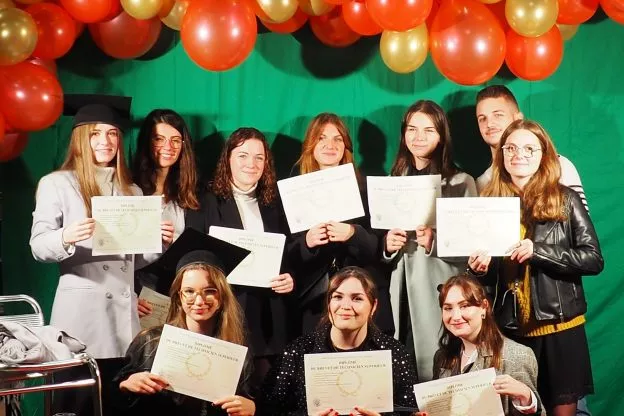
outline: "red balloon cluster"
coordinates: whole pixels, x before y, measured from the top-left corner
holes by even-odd
[[[367,8],[373,20],[384,29],[395,31],[406,31],[412,29],[425,22],[432,8],[433,0],[366,0]]]
[[[76,20],[85,23],[94,23],[109,20],[117,16],[122,10],[120,0],[59,0],[64,9]]]
[[[320,41],[326,45],[334,47],[345,47],[353,44],[359,40],[360,35],[352,30],[346,22],[342,15],[340,8],[335,8],[328,13],[320,16],[312,16],[310,19],[310,25],[313,32]]]
[[[546,34],[533,38],[524,37],[510,29],[507,33],[507,50],[505,58],[505,62],[513,74],[520,78],[531,81],[535,81],[545,79],[554,73],[561,62],[563,55],[563,40],[560,31],[555,24]]]
[[[369,12],[365,0],[353,0],[344,4],[342,8],[343,19],[349,28],[360,35],[367,36],[377,35],[382,32],[383,29],[374,21]]]
[[[621,24],[624,24],[624,0],[600,0],[600,4],[605,13],[613,20]]]
[[[302,9],[297,9],[295,15],[285,22],[281,23],[271,23],[266,21],[262,21],[263,25],[273,32],[278,33],[287,34],[292,33],[298,30],[303,27],[308,20],[308,15],[301,10]]]
[[[157,18],[146,20],[138,20],[132,17],[125,12],[122,12],[116,17],[109,21],[98,23],[89,24],[89,30],[94,41],[100,49],[108,55],[115,58],[122,59],[131,59],[139,57],[144,54],[152,48],[158,39],[162,26],[161,21]]]
[[[76,23],[66,11],[61,7],[55,4],[49,3],[39,3],[28,6],[25,10],[31,15],[37,26],[38,30],[38,39],[33,55],[43,59],[57,59],[69,52],[76,38]]]

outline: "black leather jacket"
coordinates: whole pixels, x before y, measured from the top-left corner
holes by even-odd
[[[534,253],[529,261],[530,269],[530,291],[532,310],[537,321],[551,321],[565,322],[587,312],[587,306],[582,281],[582,275],[597,275],[603,270],[604,264],[598,239],[592,222],[578,194],[574,191],[562,185],[565,201],[567,220],[562,222],[547,221],[535,224],[533,233]],[[501,302],[501,295],[506,289],[504,276],[499,276],[502,271],[500,258],[494,262],[484,284],[497,287],[495,302]]]

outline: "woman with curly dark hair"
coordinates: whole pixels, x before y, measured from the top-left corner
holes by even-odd
[[[272,155],[264,135],[258,129],[245,127],[233,132],[225,143],[215,170],[214,180],[210,185],[210,190],[202,197],[200,211],[188,213],[186,225],[208,234],[211,225],[253,231],[287,234],[287,225],[278,196],[275,172]],[[286,295],[292,292],[294,285],[293,279],[287,271],[283,260],[281,274],[273,278],[270,289],[250,286],[233,285],[233,290],[244,311],[249,331],[251,350],[254,355],[254,382],[259,383],[268,370],[274,357],[280,353],[289,338],[286,320],[287,315]]]

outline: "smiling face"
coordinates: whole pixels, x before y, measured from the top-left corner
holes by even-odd
[[[189,323],[195,323],[202,327],[213,318],[220,308],[220,295],[217,289],[211,283],[208,270],[199,269],[191,269],[184,272],[181,283],[180,295],[181,306],[186,316],[187,326],[192,327]]]
[[[313,151],[314,158],[319,165],[320,170],[321,169],[338,166],[343,158],[345,150],[345,146],[344,139],[335,125],[328,122],[323,128]]]
[[[183,141],[182,134],[172,126],[166,123],[157,123],[154,127],[152,135],[151,146],[151,155],[157,167],[162,168],[168,168],[174,165],[179,159],[182,149]]]
[[[376,300],[373,304],[366,294],[361,282],[356,277],[350,277],[343,281],[337,289],[332,294],[329,301],[328,309],[330,321],[336,329],[350,331],[357,330],[366,326],[369,320],[376,309]]]
[[[100,123],[95,125],[89,134],[90,142],[90,146],[92,150],[95,163],[99,166],[103,167],[110,166],[112,161],[114,160],[118,150],[120,134],[118,128],[109,124],[104,124]]]
[[[480,306],[476,305],[471,305],[465,297],[460,286],[452,286],[449,290],[442,306],[442,317],[443,323],[447,330],[451,332],[454,336],[473,342],[476,340],[478,335],[481,330],[483,320],[482,316],[486,314],[487,305],[484,300],[485,304]]]
[[[235,148],[231,151],[229,163],[233,182],[235,186],[242,190],[248,190],[258,183],[263,174],[266,162],[266,155],[263,142],[260,140],[252,138],[244,141],[241,145]]]
[[[414,112],[409,118],[405,130],[404,138],[406,146],[412,155],[417,168],[423,161],[427,161],[435,150],[440,142],[440,135],[436,129],[432,119],[426,114],[422,112]]]
[[[505,97],[499,97],[495,98],[486,98],[477,103],[476,108],[476,114],[480,132],[483,139],[490,147],[496,147],[499,143],[502,135],[505,130],[514,120],[522,118],[522,113],[519,112],[518,108]]]
[[[528,182],[532,176],[536,173],[540,166],[542,155],[541,143],[537,136],[531,131],[524,129],[518,129],[509,134],[502,147],[505,169],[511,177],[513,182],[518,184]]]

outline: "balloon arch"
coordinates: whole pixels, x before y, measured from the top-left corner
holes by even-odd
[[[579,25],[590,19],[600,6],[611,19],[624,25],[624,0],[0,0],[0,162],[17,157],[27,144],[27,132],[48,128],[57,120],[62,111],[63,91],[56,77],[55,60],[67,53],[86,26],[97,46],[106,54],[117,59],[134,59],[148,52],[157,41],[163,24],[179,32],[185,52],[198,66],[211,71],[225,71],[242,63],[253,50],[257,36],[257,18],[271,31],[285,34],[295,32],[309,21],[312,32],[322,43],[331,47],[345,47],[357,42],[360,37],[378,35],[381,58],[389,69],[398,73],[410,73],[421,67],[429,52],[437,69],[451,81],[464,85],[480,84],[492,78],[504,63],[519,78],[532,81],[545,79],[556,71],[563,57],[563,41],[573,37]]]

